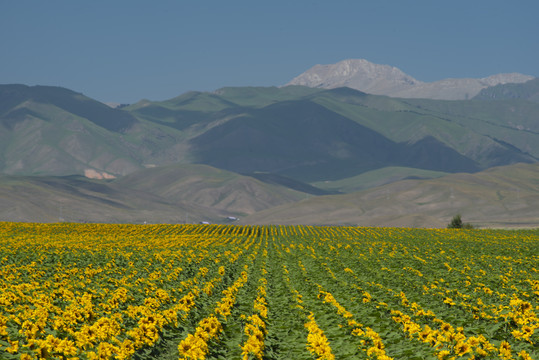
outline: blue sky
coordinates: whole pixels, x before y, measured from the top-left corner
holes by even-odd
[[[392,65],[421,81],[433,81],[451,77],[483,77],[497,73],[518,72],[539,77],[539,2],[534,0],[518,1],[479,0],[339,1],[279,1],[222,1],[152,1],[0,0],[0,84],[17,83],[63,86],[104,102],[132,103],[141,99],[164,100],[192,90],[211,91],[226,86],[280,86],[316,64],[328,64],[351,58],[363,58],[375,63]]]

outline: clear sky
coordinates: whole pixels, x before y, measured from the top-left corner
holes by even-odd
[[[392,65],[421,81],[433,81],[451,77],[482,77],[512,71],[539,77],[539,1],[459,0],[394,0],[353,1],[253,0],[128,1],[28,0],[0,0],[0,84],[52,85],[65,87],[104,102],[132,103],[144,98],[152,100],[165,100],[191,90],[212,91],[225,86],[280,86],[316,64],[331,64],[345,59],[362,58],[375,63]]]

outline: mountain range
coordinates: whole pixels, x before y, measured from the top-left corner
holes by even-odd
[[[537,79],[511,75],[489,77],[473,99],[452,101],[420,98],[408,98],[371,94],[348,87],[317,87],[294,85],[279,87],[244,87],[224,88],[211,92],[189,92],[165,101],[142,100],[134,104],[113,108],[71,90],[47,86],[0,85],[0,206],[0,220],[40,221],[161,222],[225,222],[232,218],[244,223],[358,224],[366,225],[443,226],[457,211],[476,224],[533,226],[539,224],[537,169],[539,154],[539,109]],[[402,86],[415,81],[396,69],[361,61],[364,67],[372,67],[371,77],[378,72],[378,79],[366,85],[390,88],[389,74],[402,79]],[[510,174],[519,175],[518,184],[511,184]],[[360,70],[349,73],[350,80]]]
[[[477,95],[483,89],[501,84],[514,83],[523,83],[533,79],[533,76],[516,73],[498,74],[482,78],[457,78],[445,79],[433,82],[422,82],[405,73],[394,66],[375,64],[363,59],[347,59],[334,64],[324,65],[316,65],[310,69],[291,80],[287,85],[299,85],[311,87],[331,89],[341,87],[347,87],[373,94],[404,98],[423,98],[447,100],[462,100],[469,99]]]

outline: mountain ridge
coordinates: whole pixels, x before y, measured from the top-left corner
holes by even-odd
[[[530,101],[539,103],[539,78],[535,78],[524,83],[514,84],[500,84],[483,89],[480,93],[475,96],[474,99],[481,100],[492,100],[515,99],[525,99]]]
[[[357,224],[357,215],[362,213],[363,225],[439,226],[457,210],[476,223],[486,223],[490,215],[493,224],[532,224],[539,223],[535,201],[539,186],[534,177],[539,159],[539,104],[529,99],[535,89],[526,82],[520,87],[515,98],[503,95],[500,99],[444,100],[395,98],[370,94],[350,88],[320,89],[301,86],[273,87],[231,87],[209,92],[190,92],[165,101],[146,101],[115,109],[66,88],[0,85],[0,175],[0,220],[21,221],[58,221],[127,222],[223,222],[240,217],[245,222],[275,221],[282,222],[298,221],[314,224]],[[453,188],[461,207],[451,205],[449,188]],[[506,191],[517,179],[520,183],[516,195]],[[490,167],[509,166],[506,170],[487,172]],[[104,179],[94,181],[81,175]],[[475,210],[470,199],[481,206]]]
[[[304,181],[334,180],[340,177],[352,177],[364,172],[388,166],[408,166],[445,172],[476,171],[492,166],[523,162],[536,162],[539,158],[539,125],[536,120],[539,104],[520,99],[489,102],[471,100],[453,101],[393,98],[368,94],[351,88],[317,89],[299,86],[281,88],[271,87],[224,88],[213,92],[191,92],[172,99],[158,102],[144,101],[119,109],[115,109],[67,89],[46,88],[55,96],[32,97],[35,89],[23,86],[15,90],[28,92],[14,101],[12,96],[0,96],[0,128],[0,171],[8,174],[33,175],[83,175],[108,178],[126,175],[138,169],[176,163],[202,163],[242,173],[271,172]],[[82,103],[81,110],[72,106]],[[0,90],[11,89],[3,84]],[[66,99],[57,99],[60,92]],[[130,122],[125,127],[124,118]]]
[[[397,68],[389,65],[383,65],[372,63],[364,59],[347,59],[334,64],[322,65],[316,65],[296,77],[285,85],[299,85],[317,88],[324,88],[328,89],[340,87],[348,87],[372,94],[404,98],[424,98],[444,100],[463,100],[471,98],[478,94],[482,89],[500,84],[513,83],[522,83],[534,78],[533,76],[516,73],[497,74],[482,78],[454,78],[444,79],[432,82],[423,82],[416,79]]]

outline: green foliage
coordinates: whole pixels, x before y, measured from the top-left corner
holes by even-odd
[[[539,102],[539,77],[523,83],[514,84],[516,83],[500,84],[483,89],[479,94],[474,97],[474,99],[481,100],[518,99],[525,99],[530,101]]]
[[[456,228],[462,228],[462,221],[461,216],[462,215],[458,214],[454,216],[448,226],[446,227],[455,229]]]
[[[458,214],[454,216],[451,221],[448,225],[447,228],[452,229],[473,229],[474,227],[472,224],[468,223],[463,223],[462,219],[460,214]]]

